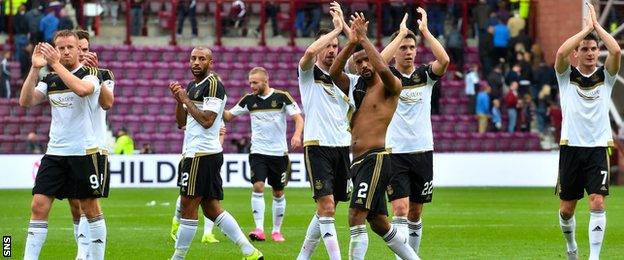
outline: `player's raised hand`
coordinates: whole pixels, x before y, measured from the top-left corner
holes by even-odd
[[[99,67],[99,61],[96,53],[94,52],[85,52],[87,53],[83,53],[83,64],[91,67],[95,67],[95,68]]]
[[[301,136],[299,135],[293,135],[293,137],[291,139],[291,148],[293,149],[297,149],[301,147],[302,145]]]
[[[421,19],[418,19],[417,21],[418,25],[418,29],[422,32],[426,32],[424,31],[428,30],[428,23],[426,11],[421,7],[418,7],[416,11],[421,15]]]
[[[406,13],[403,18],[400,24],[399,33],[402,34],[407,34],[409,31],[408,26],[407,28],[408,13]]]
[[[332,17],[332,22],[334,26],[335,29],[342,30],[343,26],[343,14],[339,4],[335,2],[331,2],[333,3],[330,3],[330,14]]]
[[[588,11],[589,21],[592,25],[593,29],[594,28],[601,25],[599,23],[597,20],[597,16],[595,10],[594,5],[589,3],[590,2],[585,2],[585,3],[588,7]]]
[[[31,59],[32,65],[33,67],[39,69],[47,65],[47,62],[40,48],[41,42],[34,47],[33,54]]]
[[[169,87],[169,88],[173,96],[176,100],[177,102],[182,103],[183,100],[180,97],[180,92],[184,92],[184,94],[186,94],[179,82],[175,81],[172,82],[170,82]]]
[[[351,30],[353,34],[355,34],[356,37],[358,41],[365,39],[367,36],[368,21],[366,21],[364,15],[361,13],[355,13],[355,14],[351,16]]]
[[[40,45],[40,49],[47,63],[47,64],[51,65],[56,64],[60,62],[61,55],[59,51],[51,45],[47,43],[43,43]]]

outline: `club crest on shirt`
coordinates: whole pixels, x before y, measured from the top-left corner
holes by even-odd
[[[274,99],[271,103],[271,107],[273,108],[277,107],[277,101],[275,100]]]
[[[316,180],[314,186],[316,190],[321,190],[323,188],[323,184],[321,180]]]
[[[257,103],[253,103],[255,104],[251,107],[253,108],[257,108],[258,107]]]
[[[412,77],[412,81],[417,83],[421,81],[421,79],[418,74],[414,73]]]
[[[197,99],[199,95],[199,91],[195,91],[194,98],[195,99]]]
[[[386,190],[387,194],[388,195],[392,195],[394,192],[393,187],[390,185],[388,185]]]

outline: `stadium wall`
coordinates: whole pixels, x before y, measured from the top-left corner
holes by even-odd
[[[523,153],[434,153],[434,186],[555,186],[557,178],[558,152],[526,152]],[[139,187],[144,188],[155,188],[176,187],[177,179],[176,169],[181,155],[148,155],[118,156],[112,155],[110,158],[111,188]],[[32,188],[39,164],[42,155],[0,155],[0,189],[25,188]],[[225,154],[221,173],[224,187],[251,187],[248,158],[247,154]],[[303,154],[291,154],[292,172],[288,187],[309,187],[305,170]]]

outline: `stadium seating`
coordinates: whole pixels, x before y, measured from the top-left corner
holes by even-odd
[[[91,48],[98,53],[101,67],[112,70],[116,77],[115,104],[108,114],[108,122],[111,129],[115,130],[126,127],[134,138],[137,150],[144,143],[152,143],[156,153],[181,153],[183,133],[177,126],[175,120],[175,101],[169,93],[168,85],[170,81],[178,81],[185,85],[192,77],[188,64],[188,57],[192,47],[188,46],[152,46],[96,45]],[[467,106],[468,99],[463,95],[464,87],[464,80],[455,80],[450,77],[444,77],[441,82],[440,115],[432,115],[435,149],[440,152],[527,151],[541,150],[539,137],[532,133],[477,133],[477,121]],[[269,70],[271,86],[280,89],[286,89],[301,104],[296,71],[298,60],[303,54],[305,48],[289,46],[269,47],[257,46],[253,47],[213,46],[214,69],[221,77],[228,96],[226,108],[232,107],[243,96],[250,91],[247,81],[247,73],[253,66],[263,66]],[[27,109],[19,107],[16,99],[0,99],[0,117],[3,123],[0,129],[0,153],[22,153],[26,151],[25,139],[28,132],[35,131],[42,136],[42,142],[46,143],[50,119],[50,109],[48,104]],[[231,141],[250,135],[250,117],[245,115],[228,124],[226,139],[224,145],[225,152],[237,152]],[[468,48],[466,52],[466,67],[478,62],[477,48]],[[419,49],[416,63],[424,63],[434,58],[431,52],[425,49]],[[156,12],[166,8],[166,1],[152,1],[150,5],[150,11]],[[23,81],[18,76],[12,76],[12,84],[15,91],[19,90]],[[10,62],[12,71],[19,71],[19,63]],[[289,121],[289,141],[295,124]]]

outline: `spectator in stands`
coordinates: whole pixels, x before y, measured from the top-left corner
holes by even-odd
[[[464,94],[467,96],[468,100],[468,109],[469,113],[474,114],[475,110],[472,108],[475,108],[475,101],[476,89],[479,84],[480,80],[479,75],[478,66],[477,64],[473,64],[469,72],[465,75],[464,79],[465,83],[465,89]]]
[[[507,7],[507,3],[504,1],[499,1],[498,4],[497,12],[496,13],[498,18],[502,23],[507,24],[508,21],[510,17],[510,15],[509,11]]]
[[[489,26],[485,32],[479,34],[478,51],[479,49],[479,57],[483,70],[483,75],[489,75],[492,69],[494,62],[494,56],[493,37],[494,27]]]
[[[562,111],[558,101],[553,101],[550,105],[547,111],[547,114],[549,118],[551,129],[553,133],[554,140],[556,144],[559,144],[560,139],[561,135],[562,119]]]
[[[30,132],[27,136],[26,143],[27,141],[27,153],[32,154],[41,154],[43,151],[43,147],[39,141],[39,139],[38,135],[34,132]]]
[[[0,63],[0,69],[1,67],[0,76],[0,89],[2,90],[2,94],[1,97],[7,98],[11,98],[11,94],[10,73],[8,64],[11,57],[11,52],[7,50],[4,54],[3,59]]]
[[[502,96],[504,82],[504,78],[502,70],[502,66],[500,64],[495,66],[493,70],[488,74],[486,79],[487,79],[488,84],[492,87],[492,91],[491,96],[494,98],[501,98]]]
[[[487,29],[487,22],[489,15],[492,11],[490,7],[486,2],[486,0],[480,0],[472,9],[472,18],[474,22],[475,29],[475,37],[479,37],[481,41],[481,35],[486,33]]]
[[[179,0],[177,7],[177,33],[178,37],[182,37],[184,22],[186,17],[190,17],[189,18],[191,24],[192,32],[192,37],[198,37],[198,31],[196,15],[196,0]]]
[[[14,45],[14,56],[15,60],[20,60],[23,47],[28,43],[28,34],[29,32],[28,27],[28,23],[25,16],[26,12],[26,5],[22,4],[19,8],[17,14],[14,16],[13,21]]]
[[[402,19],[407,10],[404,1],[400,0],[389,0],[389,3],[382,5],[383,17],[383,27],[384,25],[383,32],[384,36],[390,36],[394,32],[395,28],[399,28]],[[430,21],[432,16],[429,14],[428,16]]]
[[[154,152],[151,143],[143,143],[140,153],[143,154],[154,154]]]
[[[108,0],[107,2],[106,0],[105,6],[107,7],[105,12],[112,18],[112,25],[115,26],[116,26],[118,20],[119,0]]]
[[[538,130],[541,135],[545,134],[546,127],[548,122],[547,111],[548,108],[552,102],[551,95],[551,87],[548,85],[543,85],[538,95],[536,110],[537,122],[538,126]]]
[[[491,87],[486,84],[482,86],[481,90],[477,96],[476,101],[476,108],[475,110],[477,115],[478,121],[478,133],[485,133],[487,129],[488,124],[488,120],[490,113],[490,102],[491,102],[489,93],[491,92]]]
[[[459,30],[456,26],[452,26],[447,36],[446,42],[446,46],[448,50],[451,61],[455,66],[457,72],[464,72],[464,56],[463,52],[464,46],[464,41],[462,36]]]
[[[54,35],[58,28],[59,23],[59,19],[55,16],[54,10],[50,8],[46,8],[46,14],[41,20],[39,26],[39,30],[43,35],[43,41],[50,43],[52,43],[52,40]]]
[[[500,100],[498,99],[493,99],[492,102],[492,112],[491,110],[492,118],[492,122],[494,127],[494,131],[497,132],[501,131],[502,127],[502,116],[500,108]]]
[[[144,0],[131,0],[131,33],[133,36],[137,36],[141,35],[142,27],[143,29],[143,16]]]
[[[516,51],[521,50],[525,52],[531,51],[532,47],[532,39],[526,34],[526,30],[521,30],[518,34],[518,35],[509,39],[509,45],[511,50]]]
[[[493,41],[494,51],[495,63],[505,62],[504,61],[505,57],[507,53],[509,39],[510,37],[509,30],[506,25],[499,20],[494,27]]]
[[[517,81],[513,81],[509,86],[509,90],[505,97],[505,104],[507,108],[508,120],[508,126],[507,131],[511,133],[515,131],[518,113],[517,109],[518,107],[518,92],[517,92],[519,85]]]
[[[260,23],[257,28],[256,30],[256,34],[260,34],[261,27],[262,29],[266,23],[266,22],[270,20],[272,29],[272,34],[275,38],[275,36],[279,36],[280,34],[278,27],[278,22],[277,17],[280,10],[279,4],[277,3],[273,0],[266,2],[265,8],[266,18],[266,19],[264,24]]]
[[[520,111],[519,121],[520,127],[520,131],[525,132],[529,132],[531,129],[531,123],[533,120],[534,115],[536,110],[535,105],[532,100],[532,96],[528,93],[523,95],[523,97],[521,101],[519,101]]]
[[[67,14],[67,13],[66,9],[61,9],[59,13],[59,21],[58,30],[70,30],[74,29],[74,25],[72,20],[71,19]]]
[[[441,35],[444,35],[444,28],[445,12],[444,14],[445,9],[441,6],[442,4],[436,2],[427,4],[427,13],[428,25],[429,29],[433,36],[437,38]],[[401,17],[400,15],[396,17]]]
[[[114,150],[114,154],[119,154],[132,155],[134,152],[134,141],[129,135],[126,128],[122,128],[118,131],[117,136],[117,138],[115,144]]]
[[[507,25],[508,28],[510,33],[510,37],[517,37],[521,31],[525,28],[526,24],[525,20],[521,17],[520,16],[518,11],[514,11],[514,15],[508,20]]]
[[[41,34],[39,30],[39,24],[43,17],[43,15],[40,10],[40,6],[38,6],[33,8],[26,12],[24,16],[28,25],[29,39],[30,43],[36,44],[41,41]]]
[[[319,27],[322,10],[321,4],[317,3],[306,3],[306,4],[297,9],[296,17],[295,26],[298,31],[299,35],[303,37],[308,37],[318,31]]]
[[[25,78],[32,64],[31,61],[32,53],[34,49],[34,44],[30,43],[29,43],[21,49],[22,54],[19,61],[20,63],[20,74],[22,78]]]
[[[227,35],[231,35],[231,29],[237,30],[241,31],[240,35],[244,37],[247,35],[247,13],[246,6],[244,2],[240,0],[237,0],[232,3],[229,14],[222,19],[222,23],[225,29],[224,32]]]
[[[250,153],[250,150],[251,144],[249,140],[249,137],[242,137],[238,139],[233,139],[232,138],[231,143],[236,146],[237,150],[237,153]]]

